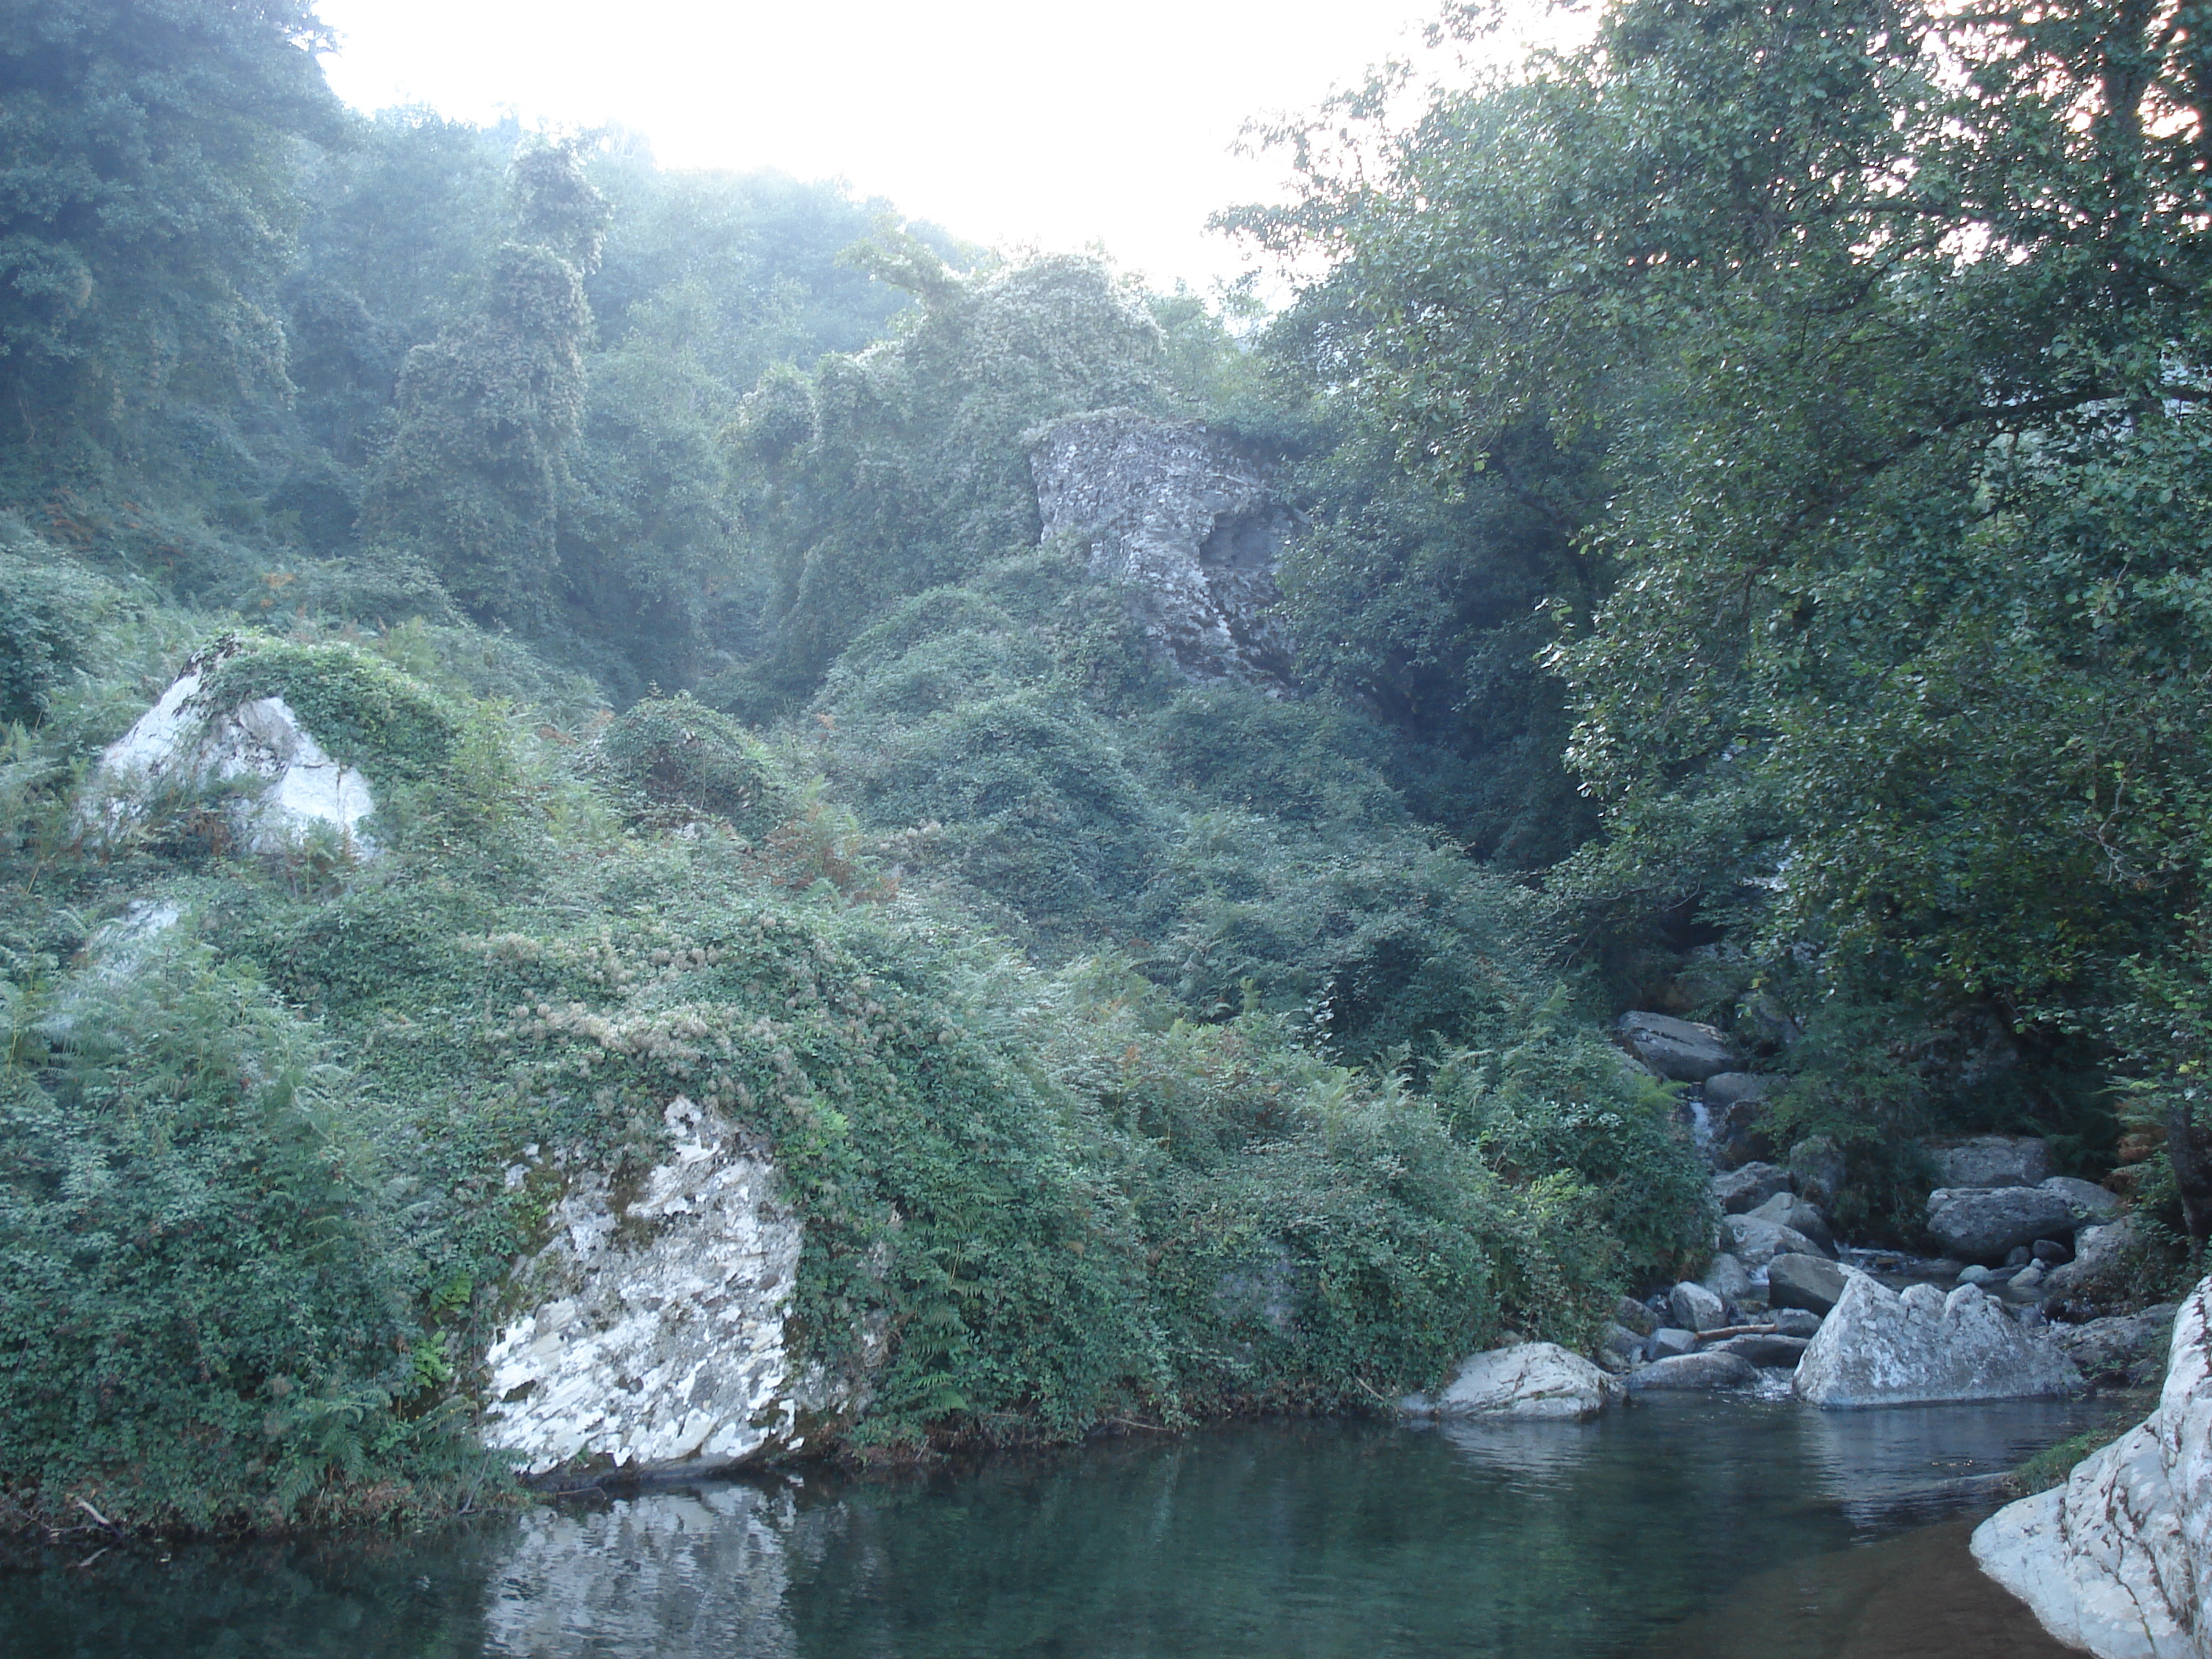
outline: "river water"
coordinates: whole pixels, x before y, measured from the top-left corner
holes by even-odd
[[[954,1655],[1110,1659],[1232,1655],[1272,1659],[2039,1659],[2063,1653],[1966,1559],[1966,1532],[1990,1505],[1958,1490],[2112,1413],[2109,1401],[1822,1413],[1784,1401],[1679,1396],[1645,1403],[1591,1424],[1407,1428],[1346,1421],[1236,1425],[1177,1439],[1138,1435],[1059,1454],[998,1457],[887,1480],[799,1473],[654,1492],[410,1534],[270,1545],[117,1550],[82,1568],[59,1556],[0,1572],[0,1652],[11,1659],[178,1659],[183,1656],[441,1659],[447,1656],[608,1656],[610,1659],[951,1659]]]

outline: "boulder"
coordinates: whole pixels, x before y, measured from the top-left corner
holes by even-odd
[[[1787,1171],[1770,1163],[1753,1162],[1713,1177],[1712,1187],[1716,1200],[1724,1214],[1747,1213],[1776,1195],[1790,1191],[1791,1180]]]
[[[1029,439],[1030,467],[1044,538],[1071,538],[1083,544],[1091,571],[1121,583],[1131,595],[1133,617],[1152,654],[1196,684],[1243,683],[1279,694],[1291,676],[1292,647],[1277,612],[1274,568],[1297,525],[1263,466],[1231,437],[1196,423],[1162,420],[1128,410],[1068,416],[1045,427]]]
[[[1822,1315],[1800,1307],[1771,1308],[1763,1322],[1774,1325],[1778,1334],[1808,1339],[1816,1334],[1822,1322]]]
[[[1831,1408],[2060,1395],[2081,1388],[2080,1372],[2053,1342],[2023,1328],[1975,1286],[1961,1285],[1948,1295],[1923,1283],[1894,1293],[1868,1275],[1854,1275],[1797,1366],[1796,1392],[1810,1403]]]
[[[1740,1259],[1725,1252],[1717,1255],[1698,1283],[1731,1308],[1740,1308],[1766,1298]]]
[[[1723,1299],[1702,1285],[1683,1281],[1674,1287],[1668,1297],[1669,1312],[1674,1326],[1698,1333],[1718,1328],[1729,1322]]]
[[[2118,1291],[2131,1256],[2140,1243],[2140,1231],[2132,1215],[2100,1225],[2083,1226],[2073,1237],[2073,1259],[2046,1270],[2043,1287],[2048,1294],[2066,1297],[2100,1297]]]
[[[1649,1336],[1657,1327],[1657,1319],[1650,1308],[1632,1297],[1624,1295],[1617,1298],[1613,1317],[1616,1322],[1642,1336]]]
[[[1702,1085],[1709,1146],[1717,1161],[1726,1164],[1772,1157],[1775,1149],[1765,1128],[1765,1104],[1773,1079],[1750,1073],[1726,1072],[1708,1078]]]
[[[1706,1390],[1756,1386],[1759,1379],[1757,1366],[1739,1354],[1715,1350],[1662,1358],[1629,1373],[1625,1381],[1629,1393]]]
[[[1827,1135],[1811,1136],[1791,1146],[1786,1162],[1797,1192],[1816,1205],[1832,1205],[1846,1182],[1848,1169],[1846,1158],[1838,1143]]]
[[[222,714],[207,707],[201,694],[219,665],[241,648],[228,639],[194,654],[155,704],[103,752],[86,786],[78,811],[78,827],[93,842],[108,842],[146,816],[155,802],[166,796],[219,793],[228,828],[237,844],[256,853],[285,852],[313,836],[327,836],[356,859],[372,859],[379,850],[360,825],[376,811],[376,802],[363,774],[329,757],[281,696],[258,698]]]
[[[1606,1327],[1591,1357],[1595,1362],[1607,1371],[1617,1375],[1633,1369],[1644,1360],[1644,1337],[1615,1322]]]
[[[1654,1012],[1632,1012],[1622,1015],[1616,1028],[1620,1039],[1628,1050],[1661,1077],[1671,1080],[1699,1083],[1732,1068],[1736,1059],[1717,1029]]]
[[[1753,1270],[1765,1267],[1778,1255],[1790,1254],[1824,1256],[1832,1253],[1796,1230],[1762,1218],[1735,1214],[1723,1218],[1723,1238],[1724,1248]]]
[[[1692,1353],[1697,1351],[1698,1340],[1694,1332],[1680,1328],[1662,1327],[1654,1332],[1646,1343],[1646,1352],[1655,1360]]]
[[[1817,1316],[1825,1316],[1840,1298],[1847,1280],[1859,1271],[1814,1255],[1788,1254],[1776,1256],[1768,1265],[1767,1298],[1775,1309],[1804,1310]]]
[[[1778,1334],[1748,1333],[1719,1340],[1704,1352],[1734,1354],[1760,1368],[1795,1369],[1810,1344],[1806,1338]]]
[[[2212,1655],[2212,1278],[2198,1284],[2176,1317],[2159,1405],[2142,1425],[2080,1463],[2064,1486],[2008,1505],[1980,1525],[1971,1540],[1974,1557],[1984,1571],[2026,1602],[2057,1639],[2107,1659],[2206,1659]]]
[[[1779,1194],[1748,1213],[1757,1218],[1771,1221],[1803,1235],[1826,1251],[1833,1252],[1834,1241],[1822,1212],[1810,1201],[1794,1194]]]
[[[2120,1200],[2118,1195],[2100,1186],[2075,1177],[2054,1176],[2039,1183],[2041,1188],[2065,1199],[2080,1219],[2100,1223],[2113,1219],[2120,1212]]]
[[[532,1477],[586,1463],[624,1474],[708,1474],[802,1448],[800,1419],[829,1416],[860,1402],[865,1382],[802,1371],[787,1346],[786,1320],[802,1243],[801,1222],[781,1200],[777,1170],[712,1113],[679,1096],[663,1112],[674,1141],[670,1156],[633,1188],[592,1167],[568,1172],[567,1190],[554,1209],[552,1239],[511,1277],[507,1297],[521,1310],[501,1328],[487,1355],[483,1441]],[[880,1337],[866,1345],[879,1358]]]
[[[1413,1395],[1401,1403],[1408,1415],[1527,1420],[1580,1420],[1597,1414],[1618,1397],[1620,1385],[1592,1362],[1547,1341],[1520,1344],[1475,1354],[1463,1362],[1449,1383],[1432,1396]]]
[[[1933,1159],[1943,1185],[1954,1188],[2034,1187],[2053,1174],[2048,1144],[2040,1138],[1987,1135],[1934,1150]]]
[[[2050,1334],[2090,1382],[2123,1387],[2144,1387],[2154,1383],[2162,1373],[2179,1308],[2170,1304],[2152,1307],[2136,1314],[2110,1316],[2076,1325],[2053,1324]]]
[[[2029,1246],[2040,1238],[2069,1238],[2079,1224],[2066,1197],[2039,1187],[2016,1186],[1992,1188],[1937,1188],[1928,1196],[1926,1229],[1948,1255],[1988,1265],[2000,1264],[2014,1247]]]

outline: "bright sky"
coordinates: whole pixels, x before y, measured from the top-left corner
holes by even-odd
[[[337,93],[364,110],[419,102],[453,117],[485,121],[511,109],[526,124],[620,125],[645,134],[663,166],[779,169],[803,179],[835,178],[966,237],[1004,247],[1077,248],[1096,242],[1159,286],[1180,277],[1201,289],[1242,269],[1235,249],[1203,228],[1214,209],[1283,194],[1283,162],[1231,154],[1248,118],[1311,108],[1334,87],[1360,81],[1370,63],[1417,52],[1435,0],[1117,0],[1086,6],[991,0],[845,0],[836,4],[735,0],[323,0],[320,13],[342,40],[327,68]]]

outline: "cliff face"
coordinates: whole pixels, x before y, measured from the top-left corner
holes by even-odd
[[[1042,429],[1031,441],[1030,464],[1046,538],[1072,535],[1085,545],[1093,571],[1130,585],[1140,626],[1152,649],[1196,684],[1241,682],[1265,689],[1285,688],[1291,675],[1291,641],[1270,611],[1278,598],[1273,568],[1297,522],[1278,497],[1261,463],[1226,438],[1195,422],[1169,422],[1126,410],[1069,416]]]

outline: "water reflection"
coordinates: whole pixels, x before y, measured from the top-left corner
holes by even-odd
[[[1054,1456],[1010,1457],[895,1481],[775,1479],[652,1493],[401,1540],[330,1540],[308,1547],[119,1554],[79,1572],[60,1564],[0,1575],[0,1651],[13,1656],[345,1655],[349,1659],[477,1655],[896,1659],[1019,1654],[1103,1659],[1185,1654],[1600,1659],[1707,1648],[1782,1659],[1829,1659],[1839,1625],[1808,1607],[1857,1608],[1896,1573],[1863,1547],[1944,1510],[1957,1476],[2008,1465],[2105,1408],[2044,1404],[1827,1415],[1780,1403],[1683,1398],[1654,1402],[1593,1424],[1408,1430],[1324,1423],[1239,1427],[1173,1442],[1115,1442]],[[1966,1557],[1905,1548],[1920,1595],[1974,1591]],[[1976,1616],[1920,1659],[1978,1655]]]

